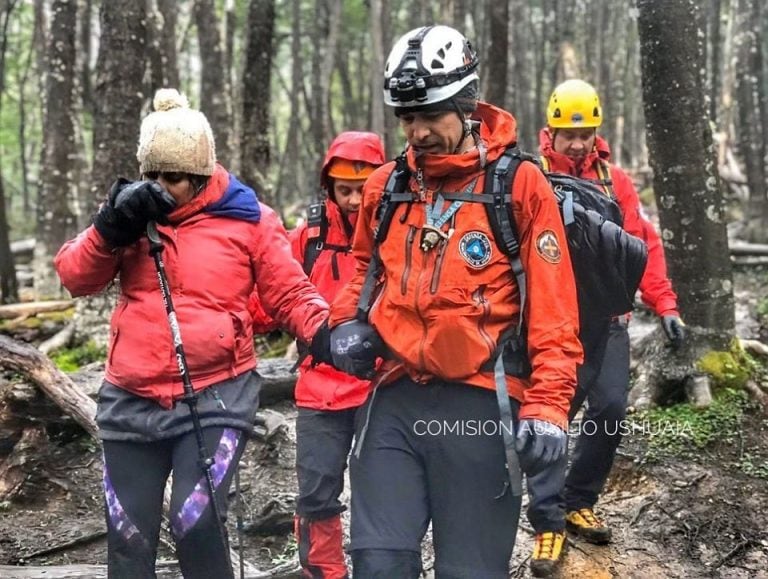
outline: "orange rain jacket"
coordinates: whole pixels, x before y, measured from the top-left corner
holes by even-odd
[[[645,216],[638,195],[630,178],[622,169],[610,163],[610,150],[607,142],[597,135],[594,149],[578,165],[567,155],[556,152],[553,148],[553,136],[548,128],[543,128],[539,134],[540,151],[549,163],[548,171],[564,173],[585,179],[600,180],[598,168],[600,162],[609,167],[613,189],[624,218],[624,229],[629,233],[643,240],[648,247],[648,257],[646,269],[640,284],[641,298],[659,316],[670,315],[679,316],[677,309],[677,298],[668,275],[663,247],[659,236],[654,227]]]
[[[494,374],[481,368],[492,356],[502,333],[518,324],[520,314],[518,289],[508,258],[495,245],[483,204],[465,202],[455,215],[454,231],[449,240],[425,253],[420,247],[421,228],[425,223],[425,203],[417,201],[397,207],[387,237],[379,247],[384,269],[380,290],[368,317],[394,356],[413,380],[424,383],[434,377],[495,390]],[[578,313],[575,284],[560,214],[554,195],[543,174],[531,163],[522,163],[512,186],[513,213],[521,244],[520,257],[528,277],[528,295],[525,314],[532,374],[529,380],[507,377],[508,394],[521,402],[520,418],[537,418],[566,427],[569,406],[576,383],[576,368],[583,356],[578,336]],[[357,266],[353,280],[338,294],[331,307],[330,327],[354,318],[373,243],[376,207],[395,163],[387,163],[367,180],[353,245]],[[474,192],[483,193],[484,174],[479,148],[457,155],[424,155],[417,165],[413,150],[408,150],[408,162],[413,174],[410,190],[418,193],[417,170],[422,167],[426,201],[432,202],[438,191],[463,191],[477,177]],[[481,102],[473,118],[480,121],[479,134],[489,164],[516,140],[516,124],[510,113]],[[470,247],[487,249],[479,256],[469,251]]]

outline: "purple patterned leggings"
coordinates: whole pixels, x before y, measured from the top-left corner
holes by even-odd
[[[233,577],[218,534],[218,526],[213,516],[206,480],[198,460],[199,452],[194,432],[174,438],[148,443],[104,441],[104,485],[108,540],[109,579],[154,579],[163,497],[166,480],[172,472],[172,491],[169,519],[181,569],[185,578]],[[214,454],[214,463],[211,470],[220,511],[226,520],[228,490],[245,445],[245,438],[240,430],[219,427],[203,429],[207,451]]]

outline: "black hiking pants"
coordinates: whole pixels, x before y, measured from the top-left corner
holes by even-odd
[[[233,574],[219,534],[219,528],[210,505],[207,483],[199,462],[198,444],[193,431],[178,437],[150,442],[103,441],[104,457],[104,484],[108,538],[108,575],[110,579],[154,579],[165,483],[172,471],[173,475],[169,520],[181,569],[185,579],[232,578]],[[247,440],[242,431],[230,428],[210,427],[203,429],[205,442],[209,455],[215,456],[211,470],[217,502],[222,516],[226,518],[228,490]]]
[[[579,425],[571,428],[572,434],[577,434],[570,469],[567,468],[568,456],[544,471],[528,479],[527,486],[530,500],[527,515],[536,532],[559,531],[565,528],[565,512],[582,508],[593,508],[603,489],[613,464],[616,452],[622,438],[622,423],[625,419],[629,381],[629,338],[626,320],[618,320],[611,323],[604,349],[590,379],[580,373],[579,385],[571,405],[569,416],[572,420],[586,399],[588,405]]]
[[[354,453],[350,459],[351,489],[351,549],[354,579],[417,579],[421,571],[421,544],[431,520],[435,555],[435,571],[437,579],[507,579],[516,533],[521,500],[510,493],[496,392],[468,385],[435,381],[420,385],[406,377],[380,388],[357,415],[359,458]],[[359,438],[370,405],[370,417],[364,439]],[[518,404],[512,399],[513,412],[517,414]]]

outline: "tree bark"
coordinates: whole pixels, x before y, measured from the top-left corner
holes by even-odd
[[[487,53],[485,57],[486,66],[482,73],[485,83],[485,97],[487,101],[502,108],[506,108],[506,96],[508,87],[509,35],[510,18],[509,1],[505,0],[498,0],[487,3],[487,18],[490,26]]]
[[[214,0],[194,0],[194,13],[197,29],[202,67],[200,97],[200,109],[207,117],[214,133],[217,160],[228,167],[232,159],[233,151],[231,142],[232,108],[229,78],[225,63],[223,47],[219,32],[218,19]]]
[[[370,89],[371,93],[370,106],[370,126],[372,131],[377,133],[386,141],[387,128],[385,123],[386,109],[383,97],[383,75],[386,57],[385,53],[384,36],[381,24],[383,13],[383,0],[371,0],[369,4],[369,29],[371,33],[370,44]]]
[[[118,176],[134,179],[138,177],[136,154],[143,98],[143,83],[146,54],[146,18],[145,3],[132,0],[111,0],[100,4],[100,44],[96,67],[96,80],[94,88],[93,143],[94,156],[92,168],[89,207],[94,211],[105,198],[111,185]],[[112,308],[112,301],[107,291],[104,295],[78,300],[76,317],[76,335],[87,335],[98,343],[106,343],[108,330],[107,316]]]
[[[77,198],[75,174],[77,157],[76,134],[78,101],[77,89],[75,81],[78,75],[76,43],[78,0],[55,0],[53,3],[47,54],[48,71],[46,77],[45,115],[43,120],[44,154],[41,170],[41,186],[37,216],[37,224],[35,256],[35,286],[37,295],[47,297],[59,297],[63,291],[51,264],[55,255],[66,240],[74,236],[77,226],[73,205]]]
[[[2,174],[0,170],[0,303],[10,303],[18,301],[18,284],[10,247],[10,240],[8,222],[5,209],[6,205]],[[8,27],[11,14],[17,4],[17,0],[0,0],[0,26],[2,30],[2,36],[0,40],[0,111],[2,111],[2,96],[5,91],[5,63],[8,35]]]
[[[148,0],[148,20],[147,24],[149,61],[151,66],[151,85],[146,94],[153,95],[159,88],[180,88],[176,46],[177,25],[177,11],[176,2],[172,0]]]
[[[691,362],[702,348],[727,349],[734,332],[734,303],[731,264],[729,258],[724,211],[704,90],[704,63],[701,38],[702,26],[701,12],[697,2],[690,0],[669,0],[662,6],[652,0],[638,0],[641,46],[643,96],[651,165],[654,172],[654,190],[660,213],[660,224],[671,275],[679,295],[679,306],[689,328],[686,354]]]
[[[748,225],[747,235],[750,241],[759,242],[768,241],[767,223],[763,221],[764,215],[768,215],[766,191],[766,128],[762,123],[764,115],[761,110],[761,94],[764,84],[762,48],[760,38],[759,0],[741,0],[737,17],[736,54],[737,140],[738,148],[745,167],[749,194],[747,211]]]
[[[241,141],[241,177],[252,186],[256,188],[261,198],[268,204],[279,207],[279,200],[272,198],[267,175],[270,167],[271,158],[270,143],[270,120],[273,43],[275,20],[275,0],[252,0],[249,5],[248,18],[248,35],[243,76],[243,109]]]

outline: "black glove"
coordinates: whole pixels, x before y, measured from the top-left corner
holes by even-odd
[[[519,456],[522,470],[529,476],[537,474],[546,468],[552,465],[565,456],[567,449],[567,437],[565,431],[556,425],[539,419],[522,419],[517,429],[515,446]]]
[[[153,220],[163,223],[167,223],[167,214],[176,207],[175,199],[156,182],[152,181],[140,181],[132,182],[121,177],[112,185],[108,198],[94,218],[94,226],[111,247],[120,247],[132,244],[140,238],[146,227],[147,222]]]
[[[333,360],[331,355],[330,342],[330,330],[326,319],[321,325],[316,332],[309,346],[308,352],[312,357],[311,365],[313,367],[320,363],[333,364]]]
[[[354,320],[340,324],[330,331],[330,349],[334,366],[342,371],[362,379],[371,379],[375,374],[376,359],[384,353],[385,347],[380,337],[372,326],[367,323]]]
[[[678,350],[681,346],[685,338],[685,325],[679,316],[673,315],[664,315],[661,319],[662,327],[673,349]]]

